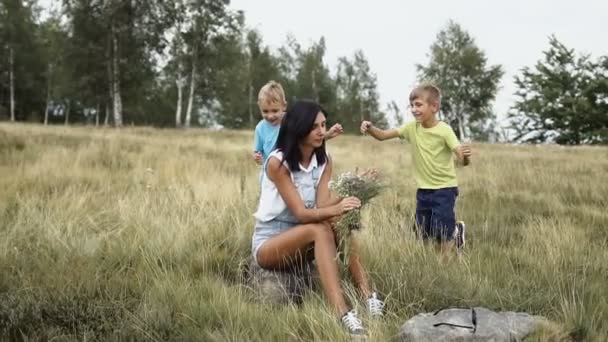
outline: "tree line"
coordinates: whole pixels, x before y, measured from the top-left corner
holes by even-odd
[[[245,26],[245,12],[231,8],[228,0],[123,1],[119,0],[63,0],[55,7],[43,9],[36,0],[0,0],[0,120],[39,122],[44,124],[135,125],[149,125],[161,127],[221,126],[235,129],[252,128],[260,118],[257,107],[257,90],[271,78],[282,83],[289,99],[310,97],[324,105],[334,122],[340,121],[347,132],[355,133],[361,120],[370,120],[385,128],[390,119],[399,123],[409,114],[392,100],[384,107],[380,102],[376,78],[363,51],[357,50],[350,56],[341,57],[332,69],[326,62],[326,43],[323,37],[305,46],[289,35],[280,49],[272,50],[265,44],[260,33]],[[608,57],[593,58],[568,49],[554,37],[550,37],[548,50],[534,68],[525,67],[515,79],[518,99],[508,113],[509,133],[503,135],[512,141],[533,142],[553,141],[567,144],[604,143],[608,141]],[[438,34],[429,51],[428,62],[417,64],[418,80],[435,82],[443,91],[441,118],[450,124],[461,138],[466,136],[478,140],[496,140],[501,133],[492,105],[504,73],[501,65],[489,65],[484,52],[459,24],[450,21]]]

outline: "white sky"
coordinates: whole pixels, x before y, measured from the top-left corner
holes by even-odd
[[[406,105],[407,94],[416,80],[415,63],[427,63],[427,55],[438,32],[445,27],[449,19],[456,21],[475,38],[477,45],[485,51],[490,64],[502,64],[505,72],[495,104],[495,111],[503,118],[512,103],[515,89],[513,78],[523,66],[533,66],[542,56],[542,51],[548,48],[548,38],[552,33],[569,48],[574,48],[577,52],[591,54],[594,58],[608,54],[608,0],[505,0],[501,1],[481,0],[437,0],[422,2],[398,0],[232,0],[231,7],[244,10],[248,26],[258,29],[262,33],[265,43],[274,48],[283,45],[289,32],[304,46],[324,35],[327,46],[326,62],[333,71],[340,56],[351,56],[355,50],[361,49],[368,59],[371,68],[377,75],[379,91],[383,105],[394,99],[403,111]]]

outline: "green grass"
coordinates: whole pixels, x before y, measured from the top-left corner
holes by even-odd
[[[268,340],[272,341],[337,340],[346,339],[336,319],[327,308],[321,293],[310,293],[301,307],[272,307],[257,303],[243,281],[243,266],[249,256],[258,192],[258,169],[250,158],[252,132],[185,130],[71,128],[0,124],[0,340],[76,340],[225,341]],[[344,136],[328,143],[338,172],[365,167],[378,167],[385,173],[389,186],[364,215],[364,228],[360,235],[365,263],[378,290],[387,296],[389,313],[383,321],[370,323],[372,340],[391,340],[405,321],[417,313],[447,306],[484,306],[497,310],[523,311],[548,317],[557,324],[534,336],[531,340],[605,341],[608,337],[608,148],[593,147],[475,145],[473,166],[459,170],[460,192],[457,215],[468,223],[468,253],[465,262],[441,266],[434,252],[417,243],[410,229],[415,203],[415,189],[407,146],[396,141],[380,143],[369,138]]]

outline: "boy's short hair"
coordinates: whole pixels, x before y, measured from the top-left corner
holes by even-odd
[[[438,87],[431,83],[424,83],[419,85],[410,92],[409,101],[411,104],[414,100],[419,99],[429,102],[437,102],[440,107],[441,103],[441,92]]]
[[[258,104],[267,103],[272,103],[276,102],[277,103],[286,104],[286,98],[285,93],[281,84],[273,80],[271,80],[262,87],[259,92],[258,97]]]

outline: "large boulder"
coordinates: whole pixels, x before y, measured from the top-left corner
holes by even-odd
[[[399,341],[433,342],[446,341],[460,341],[464,342],[475,341],[509,342],[514,341],[519,341],[535,332],[543,323],[547,322],[545,318],[524,313],[508,312],[497,312],[477,306],[474,310],[456,308],[446,309],[433,313],[421,313],[408,320],[401,328],[398,337]]]
[[[249,263],[248,278],[249,283],[255,292],[257,298],[261,301],[273,304],[282,305],[290,303],[296,304],[300,304],[306,292],[312,288],[318,276],[314,263],[306,263],[289,270],[270,270],[262,268],[255,262],[252,259]]]

